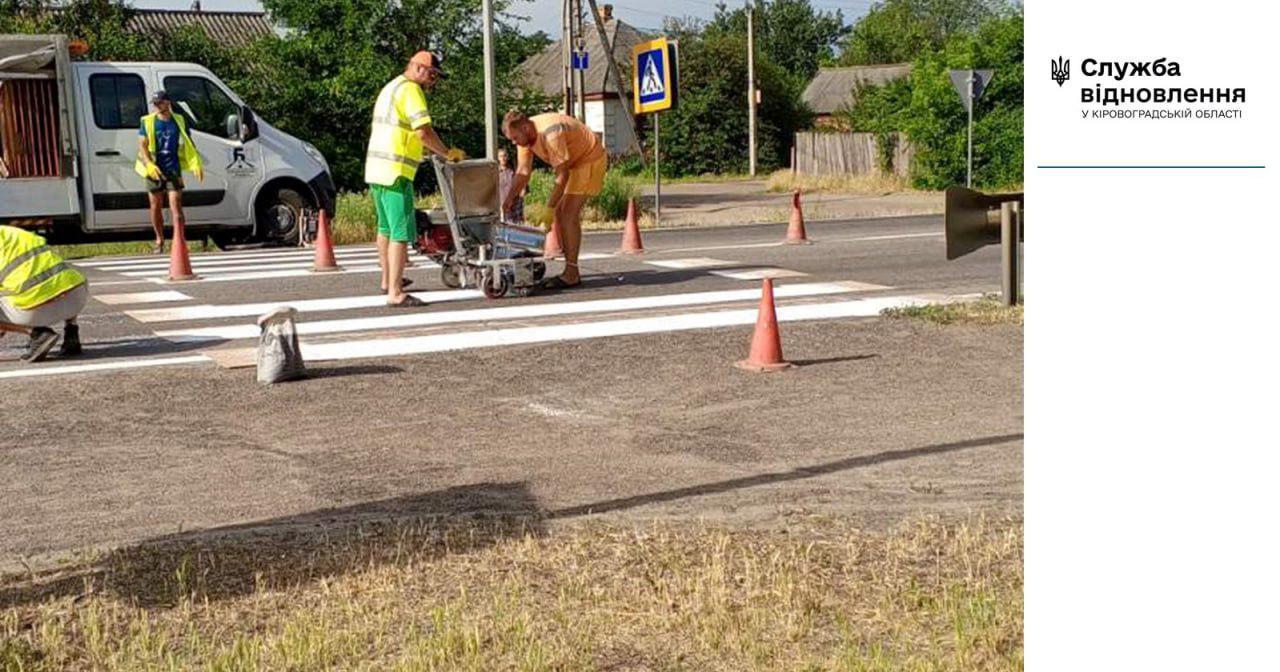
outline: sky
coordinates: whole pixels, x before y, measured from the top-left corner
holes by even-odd
[[[621,2],[610,0],[597,0],[598,4],[614,4],[614,17],[639,28],[657,31],[667,16],[709,18],[715,14],[716,0],[628,0]],[[544,31],[554,38],[559,38],[561,0],[514,0],[511,13],[531,19],[522,24],[525,32]],[[872,0],[813,0],[812,5],[823,10],[843,10],[847,22],[865,13]],[[258,0],[201,0],[203,9],[214,11],[240,11],[261,10]],[[135,6],[141,8],[188,9],[192,2],[180,0],[132,0]],[[728,0],[735,3],[743,0]]]

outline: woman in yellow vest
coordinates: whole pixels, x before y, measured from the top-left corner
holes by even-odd
[[[464,155],[458,148],[447,148],[432,127],[432,120],[426,105],[424,89],[431,89],[444,75],[439,57],[431,52],[419,51],[411,58],[404,72],[383,87],[375,104],[366,159],[365,175],[375,207],[377,223],[377,246],[382,277],[381,290],[387,294],[387,305],[394,307],[411,307],[427,305],[419,299],[403,291],[412,282],[403,278],[410,243],[417,237],[413,182],[418,168],[424,159],[424,149],[452,161],[460,160]]]
[[[59,339],[51,326],[65,324],[61,355],[68,356],[81,354],[81,346],[76,318],[83,309],[89,297],[88,283],[83,275],[53,252],[39,235],[12,226],[0,226],[0,337],[6,332],[26,334],[29,338],[27,349],[22,358],[26,362],[37,362],[43,360]]]
[[[163,207],[164,195],[167,190],[174,225],[185,224],[182,202],[183,172],[192,172],[202,183],[204,176],[200,155],[188,135],[186,121],[182,115],[173,113],[171,99],[164,90],[154,92],[151,100],[157,112],[142,117],[139,129],[139,154],[135,166],[135,172],[145,179],[149,196],[150,216],[155,236],[152,252],[158,254],[163,253],[164,235]]]

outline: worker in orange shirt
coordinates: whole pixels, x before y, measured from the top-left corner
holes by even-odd
[[[514,206],[514,199],[523,192],[532,174],[535,155],[555,171],[555,184],[546,206],[553,214],[553,226],[559,226],[567,266],[561,276],[545,280],[542,286],[546,289],[567,289],[581,284],[578,261],[582,238],[581,227],[581,212],[588,198],[599,194],[602,188],[607,167],[607,155],[603,144],[591,129],[574,117],[557,113],[547,113],[529,117],[517,111],[506,113],[503,122],[503,135],[518,147],[518,157],[514,180],[502,206],[504,211]]]

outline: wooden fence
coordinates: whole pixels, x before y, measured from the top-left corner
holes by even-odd
[[[880,154],[875,134],[867,133],[826,133],[802,132],[796,134],[794,168],[799,174],[812,175],[845,174],[864,174],[881,172]],[[913,149],[902,134],[894,134],[897,139],[893,160],[893,173],[908,178]]]

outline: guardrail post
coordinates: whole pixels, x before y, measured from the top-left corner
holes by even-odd
[[[1020,209],[1017,202],[1011,201],[1001,203],[1002,280],[1002,301],[1005,306],[1013,306],[1018,303],[1019,283],[1019,260],[1018,256],[1020,217]]]

